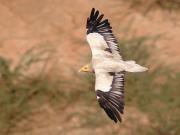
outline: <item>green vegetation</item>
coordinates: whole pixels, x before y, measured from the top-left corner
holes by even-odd
[[[99,108],[98,104],[95,99],[95,94],[91,91],[83,91],[80,97],[78,105],[79,104],[86,106],[90,106],[88,111],[87,109],[85,114],[77,113],[80,115],[78,116],[81,120],[78,128],[91,128],[89,129],[101,128],[105,131],[102,133],[112,134],[112,135],[121,133],[121,129],[127,126],[123,123],[128,123],[127,121],[131,122],[130,129],[125,129],[136,135],[166,135],[164,134],[173,135],[178,135],[180,131],[180,118],[178,114],[180,113],[180,103],[179,99],[180,91],[179,92],[180,84],[179,82],[180,78],[180,72],[171,71],[168,67],[164,67],[162,63],[152,68],[150,67],[149,58],[152,50],[148,47],[152,47],[159,36],[153,37],[145,37],[133,37],[126,39],[120,41],[120,49],[123,56],[126,60],[134,59],[139,63],[145,66],[149,67],[149,71],[144,73],[126,73],[125,85],[126,108],[135,108],[146,115],[148,119],[147,125],[143,125],[138,118],[129,118],[121,124],[119,128],[113,129],[114,127],[111,120],[109,120],[103,110]],[[93,84],[93,78],[94,76],[90,74],[86,74],[87,79],[83,82],[86,84]],[[110,126],[112,130],[108,130],[104,129],[105,125],[106,126]],[[94,86],[93,85],[88,88],[92,90]],[[136,114],[137,112],[131,112]]]
[[[27,114],[31,111],[30,106],[33,106],[33,101],[43,101],[43,100],[48,98],[49,100],[54,99],[56,99],[56,95],[58,94],[57,87],[58,87],[56,82],[54,81],[49,80],[46,74],[44,74],[45,72],[45,65],[54,50],[48,46],[39,46],[41,47],[36,47],[28,50],[22,57],[14,68],[12,68],[11,64],[6,58],[2,57],[0,57],[0,134],[5,133],[7,134],[11,128],[12,127],[14,127],[16,122],[26,117]],[[31,73],[31,77],[27,72],[31,72],[30,71],[34,65],[38,64],[39,62],[43,62],[41,70],[37,73],[39,74],[33,75]]]
[[[127,74],[126,81],[126,99],[127,105],[132,106],[136,106],[141,110],[148,114],[150,121],[149,129],[145,128],[146,129],[136,130],[137,134],[149,134],[160,135],[158,134],[178,135],[180,131],[180,118],[178,114],[180,113],[180,100],[178,99],[180,94],[179,87],[180,89],[180,73],[174,72],[169,69],[161,64],[155,68],[149,70],[148,73]],[[143,37],[138,38],[130,38],[132,39],[122,41],[120,46],[125,59],[129,59],[133,58],[135,60],[139,63],[144,65],[148,65],[148,59],[150,54],[148,46],[152,46],[153,38]]]
[[[119,134],[119,128],[127,127],[123,123],[131,123],[130,127],[134,127],[129,129],[135,135],[166,135],[177,135],[180,131],[180,119],[179,115],[180,111],[180,103],[179,99],[180,91],[179,92],[180,84],[178,82],[180,79],[180,73],[174,72],[161,64],[155,68],[151,69],[147,72],[143,73],[133,74],[127,73],[126,76],[125,90],[126,100],[126,108],[133,107],[147,115],[149,121],[147,125],[143,127],[139,122],[139,120],[132,118],[124,120],[122,124],[117,128],[113,128],[112,122],[98,105],[94,91],[94,75],[88,74],[78,75],[76,71],[74,73],[80,81],[72,80],[66,80],[61,76],[51,75],[51,78],[46,72],[46,64],[54,51],[51,47],[42,45],[44,46],[29,49],[22,57],[17,65],[13,69],[10,62],[2,56],[0,59],[0,105],[0,134],[4,134],[10,133],[11,129],[16,126],[17,121],[24,119],[29,115],[33,108],[37,108],[44,103],[51,103],[63,108],[67,107],[74,108],[73,112],[63,116],[69,124],[74,117],[76,117],[80,119],[78,124],[63,130],[62,132],[64,133],[69,130],[77,128],[93,129],[98,128],[103,129],[103,131],[109,134]],[[121,52],[126,60],[133,59],[145,66],[150,65],[149,58],[151,51],[148,47],[153,45],[157,38],[143,37],[132,38],[121,40],[120,45]],[[41,63],[42,68],[34,74],[29,73],[32,69],[36,69],[32,66]],[[74,81],[72,85],[65,89],[64,85],[70,81]],[[110,130],[103,128],[106,126],[111,126]],[[59,117],[63,114],[63,112],[60,112]]]

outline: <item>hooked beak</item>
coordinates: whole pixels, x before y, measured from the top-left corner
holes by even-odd
[[[78,71],[79,73],[82,72],[83,72],[83,68],[80,68]]]

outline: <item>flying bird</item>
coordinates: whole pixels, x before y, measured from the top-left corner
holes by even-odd
[[[108,20],[109,19],[103,19],[104,15],[99,13],[99,11],[93,8],[91,11],[90,15],[87,19],[86,30],[86,37],[92,52],[92,59],[90,63],[82,67],[79,71],[80,72],[90,72],[95,73],[95,90],[97,99],[101,108],[103,108],[106,113],[109,117],[112,120],[117,123],[118,121],[122,122],[121,114],[123,114],[124,107],[125,103],[124,98],[124,80],[125,72],[143,72],[149,69],[138,64],[134,61],[133,60],[125,61],[123,59],[120,53],[120,49],[119,48],[118,43],[114,35],[113,36],[112,28]]]

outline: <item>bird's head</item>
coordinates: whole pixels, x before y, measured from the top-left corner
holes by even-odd
[[[79,72],[93,72],[92,68],[90,64],[87,64],[85,65],[79,69]]]

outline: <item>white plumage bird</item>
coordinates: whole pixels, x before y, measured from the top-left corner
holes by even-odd
[[[86,24],[87,32],[87,40],[90,46],[92,54],[92,58],[91,65],[86,65],[79,70],[81,72],[88,72],[91,70],[90,68],[92,65],[92,70],[95,74],[96,78],[95,85],[95,89],[97,97],[99,104],[105,111],[110,118],[115,122],[120,121],[121,123],[121,118],[120,113],[123,114],[124,106],[124,77],[125,71],[130,72],[142,72],[148,70],[147,68],[142,66],[138,64],[136,64],[136,62],[132,60],[128,61],[123,61],[119,48],[117,41],[114,36],[112,32],[112,28],[109,23],[107,19],[103,20],[102,19],[104,15],[102,14],[99,15],[99,11],[97,9],[97,11],[93,8],[90,15],[87,19],[87,26]]]

